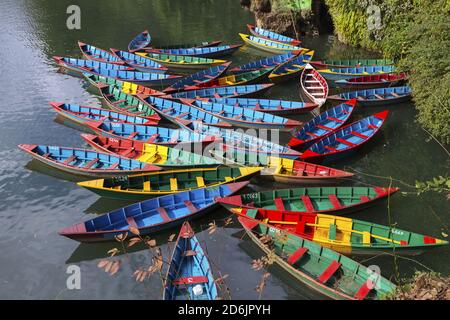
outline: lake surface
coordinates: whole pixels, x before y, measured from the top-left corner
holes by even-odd
[[[226,43],[241,43],[238,33],[246,31],[246,24],[255,22],[252,14],[240,8],[238,0],[225,0],[78,1],[81,11],[81,30],[68,30],[66,26],[66,9],[73,1],[42,1],[3,0],[0,12],[0,56],[1,60],[0,95],[0,299],[161,299],[161,281],[156,275],[140,284],[131,277],[134,269],[150,264],[150,254],[142,247],[133,247],[132,253],[118,257],[123,263],[120,271],[112,278],[96,266],[108,251],[119,244],[83,245],[57,235],[59,229],[123,206],[127,203],[102,199],[36,163],[30,163],[30,158],[15,146],[21,143],[80,147],[84,145],[77,131],[55,122],[55,114],[47,103],[53,101],[100,106],[99,99],[85,91],[83,80],[58,73],[51,56],[80,56],[77,39],[104,48],[126,48],[130,39],[145,28],[151,31],[154,46],[191,42],[222,40]],[[357,176],[355,184],[389,186],[389,176],[394,179],[393,186],[401,187],[403,192],[415,191],[399,181],[412,185],[418,180],[427,180],[448,172],[449,162],[444,152],[414,121],[416,113],[412,104],[390,106],[391,114],[386,125],[376,140],[355,157],[340,163],[336,167],[364,173]],[[236,223],[216,230],[211,236],[206,230],[210,221],[216,220],[219,226],[228,213],[219,210],[194,225],[216,271],[229,275],[226,282],[234,299],[257,299],[259,294],[255,290],[264,271],[252,271],[251,263],[258,253]],[[441,232],[448,234],[450,219],[448,202],[443,195],[427,193],[420,196],[398,193],[390,201],[390,221],[400,228],[442,238]],[[395,279],[396,272],[402,278],[427,267],[448,276],[450,269],[450,257],[448,247],[407,260],[398,257],[396,270],[393,256],[382,256],[371,259],[357,258],[367,264],[379,265],[383,275]],[[274,269],[262,294],[264,299],[304,299],[317,298],[314,293],[284,277],[283,273]],[[376,54],[339,45],[329,36],[304,38],[304,46],[314,49],[317,57],[350,58],[375,56]],[[386,204],[355,214],[351,217],[388,225],[389,217]],[[267,96],[299,101],[298,83],[292,82],[275,87]],[[81,290],[66,290],[67,268],[71,264],[81,268]],[[244,47],[231,58],[237,64],[261,57],[260,52]],[[155,237],[165,255],[171,251],[166,239],[177,229]],[[260,182],[252,184],[255,190],[287,186]],[[357,111],[357,117],[381,111],[382,107]]]

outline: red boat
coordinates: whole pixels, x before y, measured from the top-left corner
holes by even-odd
[[[405,81],[407,77],[407,74],[402,72],[403,73],[396,73],[376,74],[353,78],[336,80],[335,84],[340,87],[382,87],[393,86]]]

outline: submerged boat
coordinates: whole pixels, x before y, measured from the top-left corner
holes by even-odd
[[[381,66],[392,65],[393,61],[389,59],[357,59],[337,60],[327,59],[329,60],[315,61],[310,62],[314,67],[318,69],[335,68],[354,68],[368,66]]]
[[[250,62],[230,69],[230,72],[234,72],[236,73],[253,71],[277,66],[282,64],[298,56],[301,53],[298,51],[292,51],[294,52],[289,52],[279,55],[277,55]]]
[[[390,87],[374,89],[359,90],[350,92],[346,92],[330,96],[329,95],[329,99],[333,101],[341,101],[351,99],[357,99],[358,103],[363,106],[374,106],[397,103],[404,102],[410,100],[412,95],[412,89],[408,86],[399,86],[397,87]]]
[[[161,168],[147,163],[121,157],[116,155],[84,149],[53,146],[21,144],[18,147],[29,154],[35,159],[47,165],[71,174],[80,176],[101,178],[127,175],[161,170]]]
[[[299,212],[262,209],[251,209],[231,208],[231,211],[241,216],[247,216],[264,223],[270,226],[299,236],[310,241],[313,241],[323,246],[344,254],[361,255],[365,254],[372,255],[382,252],[390,253],[394,251],[398,254],[409,254],[416,255],[428,250],[448,244],[448,242],[436,238],[391,227],[345,217],[305,212]]]
[[[298,51],[301,53],[303,53],[310,50],[308,49],[299,47],[284,43],[271,40],[264,38],[248,35],[240,33],[239,35],[245,43],[254,47],[261,50],[277,54],[284,53],[291,51]]]
[[[375,74],[383,74],[395,72],[395,66],[371,66],[369,67],[345,68],[339,68],[321,69],[317,71],[326,79],[329,80],[334,80],[347,79],[357,77],[370,75]]]
[[[164,289],[163,300],[217,300],[218,294],[216,285],[207,256],[204,252],[199,241],[196,237],[194,232],[186,220],[182,226],[171,257],[169,266],[165,280]]]
[[[347,125],[328,135],[322,138],[309,147],[300,157],[306,161],[313,162],[332,161],[340,159],[352,153],[368,141],[372,139],[381,128],[386,121],[389,111],[385,110]]]
[[[191,56],[207,58],[214,58],[226,56],[231,55],[243,45],[224,45],[222,46],[217,46],[197,48],[186,48],[164,49],[150,49],[145,51],[149,53],[162,54],[176,55],[187,56]]]
[[[296,280],[326,297],[337,300],[381,300],[395,292],[396,286],[385,278],[353,260],[328,248],[324,248],[319,244],[260,222],[260,221],[242,216],[238,219],[249,237],[264,253],[273,257],[273,262],[284,270]]]
[[[135,51],[143,50],[144,49],[150,45],[152,39],[151,36],[147,30],[145,30],[139,34],[132,39],[128,45],[128,51],[132,52]]]
[[[325,103],[328,96],[329,89],[328,84],[324,77],[309,64],[307,64],[304,68],[301,75],[300,82],[301,90],[304,97],[305,97],[310,101],[316,104],[320,107]]]
[[[115,56],[110,52],[106,50],[96,47],[95,46],[78,41],[78,45],[82,53],[87,59],[101,62],[122,65],[124,65],[124,62],[122,60]]]
[[[116,236],[126,233],[133,237],[130,227],[136,228],[142,236],[148,235],[175,227],[181,224],[185,221],[201,217],[215,209],[217,205],[216,199],[234,194],[246,186],[249,182],[238,182],[210,188],[205,188],[173,194],[151,199],[124,207],[78,224],[60,230],[59,234],[80,242],[89,242],[114,241]]]
[[[288,143],[289,147],[302,148],[307,147],[318,140],[343,126],[350,118],[356,106],[356,99],[352,99],[325,111],[312,119],[296,132],[292,136]]]
[[[272,88],[274,84],[256,84],[254,85],[232,86],[217,87],[200,89],[196,90],[187,90],[187,91],[172,93],[166,97],[172,98],[179,99],[189,99],[212,98],[242,97],[252,97],[260,95]]]
[[[339,87],[351,87],[355,88],[360,87],[380,87],[392,86],[400,83],[405,81],[407,77],[407,74],[403,72],[399,73],[389,73],[378,75],[379,74],[359,77],[347,79],[336,80],[335,85]]]
[[[279,83],[287,80],[295,78],[300,76],[302,72],[305,67],[311,60],[314,54],[314,51],[309,51],[292,59],[278,66],[273,70],[269,76],[270,80],[275,83]]]
[[[173,69],[202,69],[223,64],[228,61],[223,60],[206,58],[190,56],[170,55],[166,54],[144,53],[136,53],[145,58],[147,58],[166,66],[167,67]]]
[[[262,168],[253,167],[249,168],[242,168],[219,167],[217,168],[200,168],[164,171],[160,171],[156,173],[142,174],[122,177],[119,179],[102,179],[79,182],[78,185],[87,189],[103,197],[119,199],[142,200],[174,193],[184,192],[207,187],[214,187],[238,181],[249,180],[255,175],[259,173]]]
[[[128,65],[141,72],[158,73],[166,73],[168,69],[161,64],[154,61],[133,53],[131,52],[123,51],[111,48],[111,52],[119,59]]]
[[[257,27],[253,25],[247,24],[247,27],[249,30],[254,36],[263,38],[274,41],[285,43],[290,45],[297,46],[301,44],[301,41],[296,39],[291,38],[272,31]]]
[[[88,134],[81,134],[81,136],[90,146],[99,151],[131,159],[139,160],[139,161],[156,165],[165,169],[170,168],[176,169],[187,168],[212,167],[220,166],[223,163],[210,157],[203,156],[197,153],[193,153],[179,147],[173,148],[162,145],[150,144],[139,141],[119,139],[104,137]]]

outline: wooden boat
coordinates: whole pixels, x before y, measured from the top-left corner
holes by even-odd
[[[219,200],[220,204],[229,210],[233,208],[239,208],[252,209],[259,208],[289,213],[296,212],[302,212],[326,214],[337,214],[342,215],[347,214],[370,207],[382,201],[391,196],[400,189],[396,188],[366,187],[339,187],[332,186],[328,187],[316,187],[285,189],[257,192],[224,198]]]
[[[207,256],[203,250],[200,243],[191,227],[186,220],[182,226],[175,245],[173,251],[165,280],[164,289],[163,300],[214,300],[218,299],[218,292],[209,261]]]
[[[161,118],[153,109],[148,106],[135,96],[130,94],[124,93],[123,90],[124,86],[122,86],[122,90],[117,87],[113,85],[105,85],[99,86],[100,92],[101,90],[102,104],[106,107],[112,110],[126,114],[132,116],[136,116],[147,119],[154,122],[158,122]]]
[[[327,82],[324,77],[309,64],[307,64],[304,68],[301,75],[300,81],[301,91],[304,97],[310,101],[316,104],[320,107],[325,103],[328,96],[329,89]]]
[[[270,226],[299,236],[310,241],[313,241],[323,246],[344,254],[351,255],[364,255],[368,254],[373,255],[381,252],[385,252],[389,253],[393,251],[398,254],[411,254],[415,255],[420,254],[427,250],[448,244],[448,242],[428,236],[386,226],[344,217],[306,212],[299,212],[262,209],[250,209],[232,208],[231,211],[241,216],[249,217],[257,220]]]
[[[272,53],[277,54],[285,53],[291,51],[299,51],[303,53],[311,50],[279,42],[259,37],[257,37],[240,33],[239,35],[245,43],[254,47],[261,50]]]
[[[104,137],[88,134],[81,134],[81,136],[90,146],[99,151],[121,156],[126,158],[138,160],[145,163],[150,163],[156,165],[165,169],[169,168],[180,169],[185,168],[214,167],[220,166],[223,163],[210,157],[203,156],[196,153],[192,153],[180,148],[173,148],[162,145],[144,143],[140,141],[119,139]]]
[[[184,100],[183,103],[190,103],[190,105],[200,109],[225,121],[236,127],[266,129],[289,130],[301,126],[302,123],[296,120],[281,117],[267,113],[220,103],[209,103],[198,100]]]
[[[385,278],[346,256],[324,247],[317,243],[305,239],[297,235],[291,234],[248,217],[238,217],[239,221],[250,238],[264,253],[273,257],[273,262],[287,272],[294,279],[321,294],[329,298],[337,300],[382,300],[388,295],[394,294],[396,289],[395,285]]]
[[[225,73],[229,66],[230,66],[231,62],[228,62],[221,65],[215,66],[198,72],[185,77],[176,82],[169,87],[163,90],[163,92],[168,93],[176,91],[182,91],[188,89],[193,86],[204,84],[212,81],[218,78]]]
[[[128,51],[132,52],[142,50],[146,48],[150,45],[152,39],[148,31],[146,30],[145,30],[132,39],[128,45]]]
[[[261,177],[268,177],[278,182],[285,183],[291,183],[311,185],[314,184],[334,184],[342,182],[354,175],[354,174],[340,170],[292,159],[269,156],[264,152],[243,152],[236,148],[229,147],[225,145],[220,145],[210,151],[211,155],[217,160],[221,160],[226,164],[246,166],[262,166],[266,167],[262,172]]]
[[[350,118],[356,106],[356,99],[352,99],[325,111],[312,119],[296,132],[292,136],[288,143],[289,147],[302,148],[308,147],[319,139],[342,127]]]
[[[58,65],[61,69],[61,70],[70,75],[78,77],[83,77],[83,72],[91,72],[97,68],[101,68],[104,70],[122,70],[125,72],[130,72],[134,70],[134,68],[124,65],[107,63],[91,60],[78,59],[74,58],[62,57],[54,56],[53,58]]]
[[[158,124],[158,121],[151,120],[147,118],[143,118],[109,110],[105,109],[92,107],[88,106],[83,106],[71,104],[62,103],[58,102],[50,102],[50,104],[57,113],[63,117],[83,126],[86,126],[86,122],[97,121],[101,121],[118,122],[130,124],[147,125],[153,126]]]
[[[187,48],[165,49],[150,49],[145,51],[149,53],[162,54],[174,55],[187,56],[201,57],[206,58],[214,58],[226,56],[231,55],[243,45],[225,45],[223,46],[219,46],[196,48]]]
[[[385,122],[389,112],[390,111],[386,110],[347,125],[328,135],[322,138],[309,147],[301,156],[302,159],[309,162],[328,161],[332,161],[340,159],[351,154],[368,141],[372,139],[381,128]]]
[[[215,103],[221,103],[229,105],[234,105],[238,107],[252,109],[258,111],[280,115],[299,114],[309,112],[318,107],[314,103],[295,101],[290,101],[271,99],[240,98],[210,98],[205,100],[206,102]]]
[[[23,144],[17,146],[35,159],[47,165],[71,174],[93,178],[101,178],[156,171],[162,170],[160,167],[146,163],[109,154],[86,149],[52,146]]]
[[[357,59],[337,60],[327,59],[329,60],[315,61],[311,61],[311,63],[316,69],[339,68],[355,68],[367,66],[380,66],[393,65],[393,61],[389,59]]]
[[[242,72],[246,72],[258,70],[277,66],[282,64],[298,56],[301,53],[298,51],[292,51],[294,52],[289,52],[279,55],[263,58],[259,60],[253,61],[234,68],[230,69],[230,72],[238,73]]]
[[[368,67],[348,68],[339,68],[321,69],[317,71],[326,79],[336,81],[334,80],[347,79],[357,77],[370,75],[375,74],[382,74],[391,73],[395,71],[395,66],[372,66]]]
[[[151,49],[182,49],[197,48],[214,47],[218,46],[223,42],[221,41],[203,41],[205,42],[193,43],[173,44],[170,45],[158,46],[158,48],[148,48]]]
[[[85,123],[89,128],[97,134],[106,137],[123,139],[140,141],[148,143],[172,146],[180,144],[189,144],[200,143],[204,145],[208,144],[216,140],[212,137],[205,136],[186,130],[165,128],[165,127],[129,124],[116,122],[100,121],[92,121]]]
[[[258,70],[229,75],[214,79],[203,83],[199,83],[185,88],[187,90],[197,90],[206,87],[216,87],[229,86],[244,85],[255,84],[265,80],[270,72],[273,70],[273,66],[268,68]]]
[[[248,182],[238,182],[211,188],[204,188],[160,197],[133,204],[128,206],[105,214],[78,224],[62,229],[59,234],[80,242],[89,242],[114,241],[116,236],[126,233],[132,238],[133,234],[130,230],[130,226],[138,229],[141,236],[148,235],[178,226],[184,221],[199,218],[212,211],[217,207],[216,198],[232,195],[237,192],[248,184]]]
[[[194,107],[184,102],[184,99],[181,99],[181,103],[157,97],[139,95],[138,97],[142,103],[146,104],[147,107],[151,108],[160,115],[170,121],[179,126],[186,126],[195,121],[199,121],[205,124],[215,126],[228,128],[232,126],[224,121],[222,119],[204,111]]]
[[[366,106],[370,106],[390,104],[403,102],[407,101],[411,99],[412,91],[409,86],[399,86],[397,87],[390,87],[374,89],[359,90],[355,91],[342,93],[330,96],[329,99],[333,101],[344,101],[344,100],[356,98],[359,105]]]
[[[257,27],[253,25],[247,24],[247,27],[252,35],[270,40],[284,43],[295,46],[299,46],[302,42],[299,40],[295,39],[276,33],[272,31]]]
[[[389,73],[378,75],[379,74],[359,77],[347,79],[336,80],[334,84],[338,87],[381,87],[392,86],[400,83],[405,81],[407,77],[407,74],[403,72],[399,73]]]
[[[255,175],[259,173],[262,168],[253,167],[251,168],[242,168],[219,167],[217,168],[202,168],[162,171],[155,173],[143,174],[128,176],[117,178],[92,180],[80,182],[77,184],[103,197],[119,199],[142,200],[174,193],[184,192],[203,188],[216,187],[228,183],[249,180]]]
[[[110,85],[116,87],[124,93],[132,95],[140,94],[151,95],[163,95],[165,94],[154,89],[137,84],[131,82],[119,80],[112,78],[107,77],[85,72],[87,73],[83,73],[84,78],[88,83],[90,87],[88,89],[92,88],[93,93],[102,96],[103,94],[103,88]]]
[[[272,156],[276,156],[285,158],[296,159],[300,157],[300,153],[289,148],[260,138],[254,135],[244,133],[240,131],[213,127],[195,121],[188,125],[186,128],[203,135],[219,137],[222,143],[228,147],[236,148],[241,151],[256,152],[262,152]]]
[[[97,75],[112,78],[123,81],[131,82],[145,86],[154,86],[165,87],[171,85],[175,82],[182,78],[182,76],[166,74],[154,73],[140,72],[136,71],[118,70],[114,70],[102,68],[93,68],[86,71]]]
[[[185,99],[216,98],[239,97],[252,97],[260,95],[272,88],[274,84],[257,84],[253,85],[233,86],[216,87],[199,89],[197,90],[188,90],[181,92],[177,92],[166,96],[167,98],[180,99]]]
[[[87,59],[101,62],[122,65],[124,65],[124,62],[122,60],[115,56],[110,52],[106,50],[96,47],[95,46],[78,41],[78,45],[82,53],[86,58]]]
[[[113,48],[110,48],[111,51],[115,56],[126,64],[141,72],[156,73],[167,73],[168,68],[159,63],[136,54],[130,52],[118,50]]]
[[[310,51],[298,56],[278,66],[273,70],[269,76],[270,80],[275,83],[278,83],[295,78],[300,76],[304,68],[311,60],[314,54],[314,51]]]
[[[136,53],[141,56],[152,60],[164,65],[170,69],[202,69],[223,64],[228,61],[223,60],[206,58],[189,56],[171,55],[164,54],[146,53]]]

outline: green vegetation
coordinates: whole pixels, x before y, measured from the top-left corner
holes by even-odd
[[[395,59],[398,69],[410,73],[409,84],[413,90],[413,96],[418,112],[418,121],[433,135],[446,144],[450,144],[450,58],[448,54],[450,25],[448,19],[450,8],[450,3],[445,0],[387,0],[383,1],[353,0],[326,0],[339,40],[350,45],[363,47],[383,52],[384,56]]]
[[[275,12],[290,10],[310,10],[311,8],[312,0],[271,0],[272,10]]]

